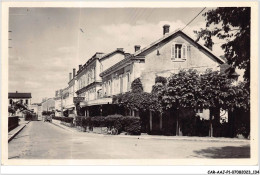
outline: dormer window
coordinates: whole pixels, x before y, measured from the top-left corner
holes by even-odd
[[[172,45],[171,52],[172,50],[171,55],[171,60],[174,61],[185,61],[187,57],[187,48],[186,44],[182,43],[173,43]]]

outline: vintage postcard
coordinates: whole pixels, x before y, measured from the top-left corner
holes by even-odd
[[[258,7],[257,2],[198,2],[19,2],[2,2],[2,25],[1,88],[2,161],[2,165],[254,165],[258,164],[258,74],[253,71],[258,70]]]

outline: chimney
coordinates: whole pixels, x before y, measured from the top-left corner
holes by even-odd
[[[123,48],[117,48],[117,50],[122,51],[123,51]]]
[[[69,73],[69,81],[71,81],[72,77],[72,73]]]
[[[163,35],[170,33],[169,32],[170,25],[166,24],[163,26]]]
[[[73,69],[73,78],[75,78],[76,73],[76,69],[74,67]]]
[[[141,46],[140,45],[136,45],[134,46],[135,52],[136,52],[140,50]]]
[[[82,65],[79,65],[79,71],[81,69]]]

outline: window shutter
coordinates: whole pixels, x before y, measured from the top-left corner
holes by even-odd
[[[174,60],[175,59],[177,55],[175,54],[176,50],[175,49],[175,44],[177,43],[173,42],[172,45],[172,50],[171,57],[172,55],[171,59]]]
[[[187,49],[186,44],[183,44],[182,47],[182,58],[185,59],[187,58]]]
[[[191,45],[188,45],[187,48],[187,58],[190,58],[191,50]]]
[[[171,59],[174,60],[175,58],[175,43],[172,43],[171,52]]]

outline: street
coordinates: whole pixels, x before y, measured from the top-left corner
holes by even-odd
[[[250,158],[250,147],[249,142],[220,142],[200,141],[178,140],[169,140],[143,139],[113,136],[108,136],[78,132],[74,133],[58,127],[50,123],[41,121],[31,121],[8,145],[9,150],[8,159],[156,159],[195,158]]]

